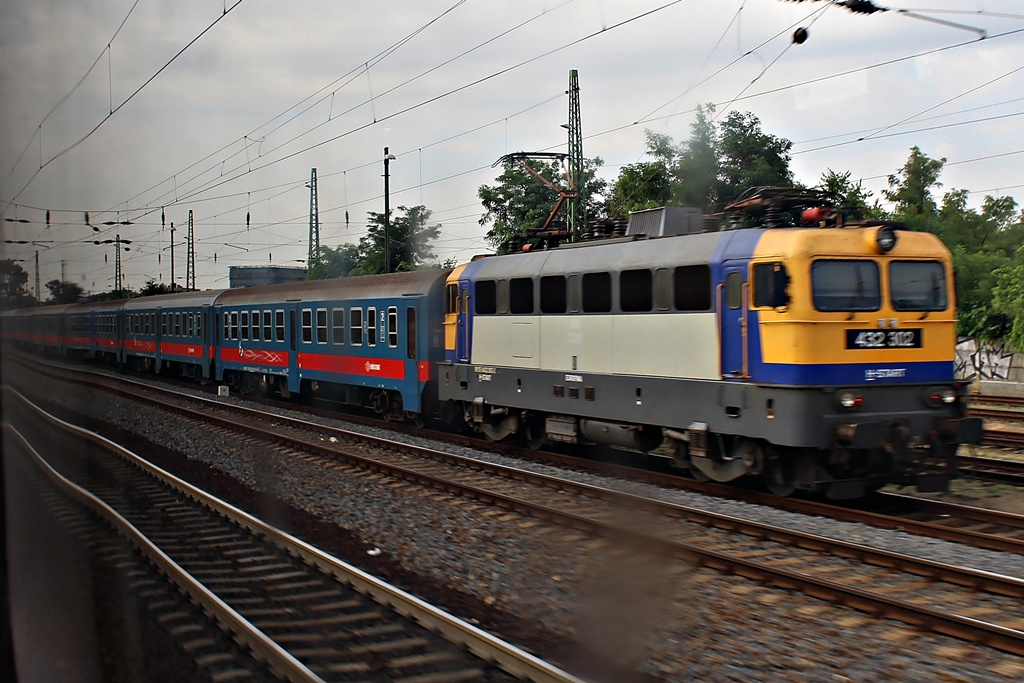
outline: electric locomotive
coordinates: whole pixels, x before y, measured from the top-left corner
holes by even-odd
[[[950,253],[933,234],[907,231],[886,222],[845,222],[820,193],[780,188],[758,188],[726,208],[734,220],[728,228],[708,230],[691,224],[662,237],[642,234],[476,260],[452,271],[446,283],[445,335],[446,357],[438,371],[438,396],[474,430],[494,440],[517,434],[532,442],[602,443],[648,451],[661,447],[696,478],[726,482],[753,476],[782,496],[799,489],[839,498],[859,497],[888,483],[914,485],[921,491],[942,491],[955,474],[958,444],[980,442],[981,422],[964,416],[965,385],[954,380],[955,339],[954,282]],[[752,216],[762,221],[758,227],[743,227]],[[786,227],[786,216],[801,216]]]

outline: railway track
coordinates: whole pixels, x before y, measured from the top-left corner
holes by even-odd
[[[1024,654],[1024,580],[907,556],[854,543],[761,524],[638,495],[573,482],[557,477],[362,436],[251,411],[246,419],[221,415],[225,408],[212,401],[205,408],[172,407],[190,419],[217,420],[219,429],[242,431],[271,441],[303,458],[311,458],[336,468],[339,462],[351,476],[387,477],[471,501],[483,510],[496,508],[623,545],[749,578],[922,627],[1017,654]]]
[[[826,517],[882,528],[899,528],[915,534],[992,550],[1022,553],[1022,517],[974,507],[889,493],[877,493],[867,503],[870,509],[864,509],[856,504],[840,505],[800,497],[780,498],[772,494],[711,482],[700,482],[673,474],[550,452],[536,451],[500,443],[482,443],[476,439],[439,432],[429,432],[398,423],[389,425],[389,429],[412,435],[427,435],[437,439],[530,461],[621,479],[633,480],[673,489],[685,489],[719,497],[735,499],[803,514]],[[302,431],[315,433],[317,438],[331,438],[331,430],[300,420],[274,416],[267,430],[267,417],[263,412],[232,405],[219,400],[202,400],[181,392],[125,378],[74,368],[81,382],[93,386],[103,386],[128,396],[134,396],[142,392],[157,392],[185,405],[208,405],[212,415],[217,411],[247,412],[252,422],[266,432],[266,437],[273,439],[285,425],[294,424]],[[972,456],[964,456],[969,476],[983,477],[982,472],[975,473]],[[337,438],[363,438],[347,430],[335,430]],[[33,359],[32,363],[43,372],[52,371]],[[271,405],[294,409],[294,406],[267,401]],[[378,424],[373,420],[355,419],[361,424]],[[69,379],[52,373],[53,378]],[[313,411],[325,415],[329,411]]]
[[[17,424],[37,425],[33,433],[61,431],[64,441],[48,443],[45,460],[16,427],[9,427],[34,460],[67,494],[105,518],[212,619],[229,632],[275,675],[293,681],[351,680],[351,676],[390,680],[491,680],[576,681],[580,680],[312,547],[162,471],[103,438],[49,416],[17,394]],[[180,614],[174,628],[179,632],[200,631],[210,625],[189,622],[190,615]]]

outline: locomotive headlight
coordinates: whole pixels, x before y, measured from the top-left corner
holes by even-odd
[[[856,410],[863,404],[863,397],[852,391],[846,390],[839,393],[838,398],[838,402],[840,407],[846,410]]]
[[[876,233],[876,243],[878,247],[883,253],[891,251],[895,246],[897,241],[897,237],[893,228],[889,226],[881,226]]]
[[[952,388],[948,387],[933,389],[930,393],[930,401],[933,405],[938,406],[942,404],[947,404],[947,405],[955,403],[957,399],[956,391]]]

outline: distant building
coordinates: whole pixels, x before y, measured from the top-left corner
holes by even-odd
[[[280,266],[230,266],[229,271],[229,287],[236,288],[258,286],[303,281],[307,278],[308,269],[304,267]]]

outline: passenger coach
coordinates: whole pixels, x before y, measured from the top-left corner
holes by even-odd
[[[316,395],[354,405],[371,407],[386,417],[419,416],[424,410],[426,387],[435,385],[432,367],[444,357],[440,316],[430,312],[441,311],[444,281],[448,270],[428,270],[407,273],[345,278],[224,291],[217,299],[214,307],[219,335],[217,378],[246,391],[277,391],[287,398],[293,394]]]

